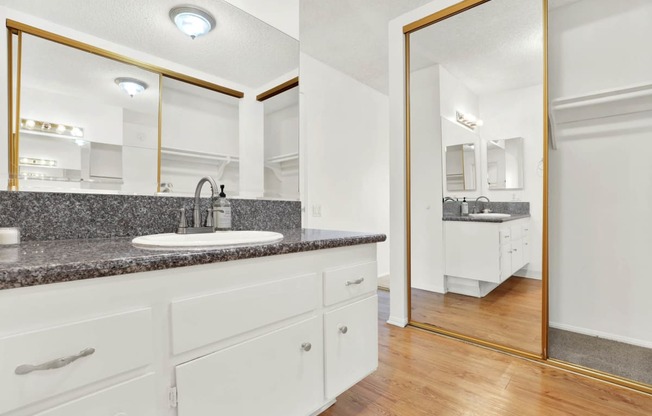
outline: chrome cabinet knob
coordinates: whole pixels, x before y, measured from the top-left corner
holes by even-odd
[[[311,350],[312,346],[310,342],[305,342],[301,344],[301,349],[306,352],[309,352]]]
[[[359,278],[355,280],[352,280],[346,281],[345,286],[358,285],[362,284],[364,282],[364,278]]]
[[[348,331],[348,327],[344,325],[339,325],[338,327],[338,331],[343,334],[346,334]]]

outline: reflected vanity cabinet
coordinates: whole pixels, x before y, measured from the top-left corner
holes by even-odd
[[[95,414],[100,408],[106,416],[204,416],[208,414],[302,416],[319,414],[340,394],[378,368],[376,275],[376,244],[363,245],[148,272],[0,291],[0,387],[0,415],[28,415],[51,416]]]
[[[448,278],[449,290],[460,293],[456,290],[451,290],[451,284],[464,284],[465,280],[489,283],[478,287],[481,293],[476,296],[483,296],[529,263],[529,230],[530,218],[523,218],[499,223],[467,221],[444,221],[445,249],[445,273]]]

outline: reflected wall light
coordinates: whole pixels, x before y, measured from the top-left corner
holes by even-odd
[[[134,96],[143,92],[148,88],[148,85],[144,82],[134,78],[122,77],[115,79],[115,82],[122,90],[133,98]]]
[[[459,111],[456,111],[456,121],[461,124],[473,130],[477,127],[483,126],[483,121],[470,114],[465,114]]]
[[[194,6],[181,6],[171,9],[169,15],[171,19],[175,24],[179,30],[194,39],[197,37],[202,36],[210,32],[216,25],[215,19],[211,14],[206,11]]]

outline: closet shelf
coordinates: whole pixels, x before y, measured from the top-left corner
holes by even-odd
[[[639,85],[590,93],[585,95],[555,99],[550,104],[550,138],[552,146],[556,150],[558,141],[578,134],[578,124],[591,124],[581,122],[590,122],[597,123],[604,118],[634,114],[652,111],[652,82]],[[585,129],[580,131],[585,134],[586,126],[579,126]],[[570,123],[578,123],[571,126]]]
[[[295,153],[292,153],[281,155],[276,156],[266,159],[266,163],[271,164],[276,164],[288,162],[298,161],[299,156],[298,152],[293,152]]]

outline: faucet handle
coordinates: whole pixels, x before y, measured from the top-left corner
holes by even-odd
[[[207,211],[207,215],[205,223],[206,228],[207,227],[214,227],[214,219],[213,221],[214,213],[214,209],[212,208],[210,208],[205,211]]]
[[[188,226],[185,212],[185,208],[181,208],[177,210],[180,212],[180,215],[178,228],[181,229],[188,228]]]

